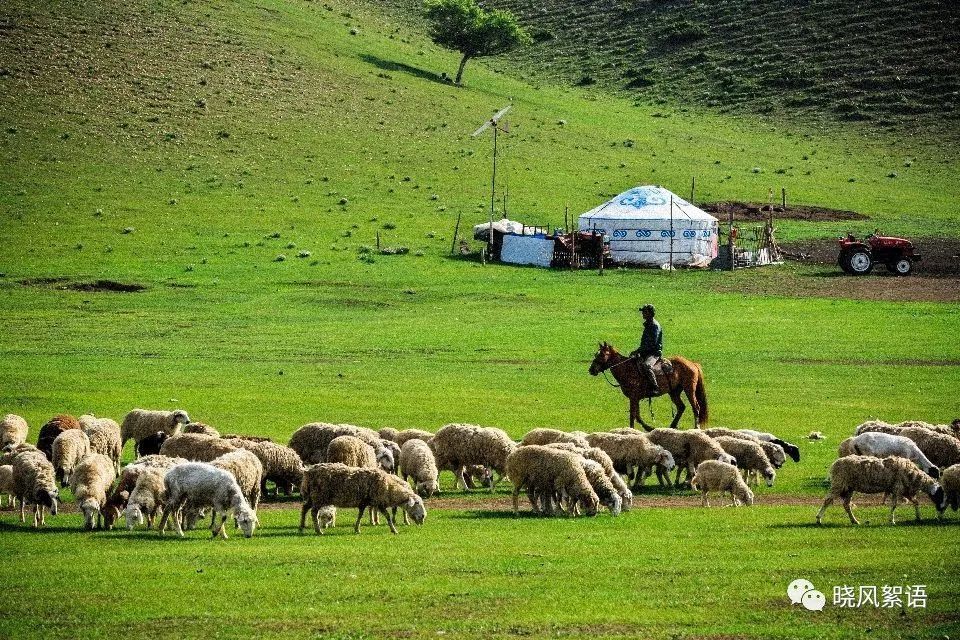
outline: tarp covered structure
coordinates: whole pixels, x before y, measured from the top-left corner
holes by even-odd
[[[664,188],[657,186],[639,186],[624,192],[599,206],[579,216],[579,229],[583,231],[597,230],[609,236],[611,256],[614,261],[621,263],[662,267],[671,263],[676,266],[708,266],[718,251],[718,220],[707,213]]]

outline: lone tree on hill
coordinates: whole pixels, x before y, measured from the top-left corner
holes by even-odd
[[[475,0],[427,0],[425,4],[426,16],[431,23],[430,35],[434,43],[444,47],[461,53],[462,57],[455,80],[455,84],[460,84],[465,66],[469,59],[494,55],[507,52],[532,41],[527,32],[520,26],[512,13],[504,10],[485,11]]]

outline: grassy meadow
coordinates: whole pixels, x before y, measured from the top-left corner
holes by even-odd
[[[515,437],[540,426],[591,431],[626,425],[626,399],[586,370],[600,339],[630,351],[640,336],[639,303],[653,302],[666,332],[666,349],[703,363],[713,425],[769,430],[801,445],[803,460],[783,467],[773,489],[760,488],[753,509],[705,509],[686,491],[613,519],[513,519],[486,496],[463,496],[457,508],[430,510],[424,528],[351,530],[349,509],[325,538],[297,534],[298,502],[268,506],[255,538],[210,542],[202,530],[179,542],[144,531],[83,533],[71,505],[38,533],[0,511],[0,579],[15,593],[0,604],[0,637],[166,636],[421,637],[595,636],[610,637],[940,637],[960,632],[955,547],[960,537],[957,515],[938,525],[928,503],[920,527],[903,508],[897,528],[884,525],[885,510],[862,498],[865,526],[854,529],[835,505],[822,528],[811,526],[837,444],[865,419],[948,421],[960,414],[960,317],[956,303],[860,299],[853,284],[823,294],[837,279],[822,268],[793,264],[757,272],[558,271],[491,265],[448,255],[458,213],[467,229],[488,216],[489,141],[468,136],[495,109],[514,103],[505,155],[512,218],[553,226],[636,184],[659,183],[685,196],[695,175],[698,200],[766,201],[768,189],[786,188],[791,201],[859,211],[871,219],[852,223],[781,222],[781,239],[826,237],[880,226],[912,237],[957,236],[958,149],[938,146],[932,131],[894,140],[854,125],[803,129],[683,107],[652,107],[563,87],[537,87],[471,61],[461,89],[434,79],[458,60],[364,2],[117,3],[15,2],[0,7],[10,35],[0,45],[0,338],[0,411],[24,415],[35,432],[53,413],[94,413],[119,419],[132,407],[179,408],[223,431],[267,435],[281,442],[310,420],[434,430],[447,422],[468,422],[500,427]],[[831,584],[927,584],[927,609],[840,610],[829,606]],[[818,614],[788,605],[786,584],[805,576],[828,595],[828,608]],[[144,286],[134,294],[88,290],[97,279]],[[654,401],[655,423],[668,424],[672,405]],[[377,255],[377,233],[383,246],[410,248],[405,255]]]

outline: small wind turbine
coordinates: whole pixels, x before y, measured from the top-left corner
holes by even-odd
[[[493,147],[492,170],[491,193],[490,218],[490,224],[488,241],[488,245],[492,247],[493,239],[493,221],[495,210],[495,199],[497,159],[498,132],[502,130],[505,133],[509,133],[509,127],[506,122],[505,125],[501,130],[500,121],[513,106],[509,105],[499,111],[491,118],[482,125],[473,133],[471,137],[476,137],[483,133],[492,126],[493,130]]]

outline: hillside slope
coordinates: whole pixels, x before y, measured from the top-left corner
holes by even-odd
[[[948,119],[947,134],[956,138],[960,113],[960,4],[927,0],[852,2],[845,0],[721,0],[713,1],[669,0],[489,0],[483,4],[513,10],[532,33],[536,44],[510,57],[523,68],[523,76],[541,82],[562,82],[619,91],[644,101],[707,106],[711,108],[845,121],[867,121],[881,126],[914,130]],[[416,0],[397,0],[415,15],[421,3]]]

